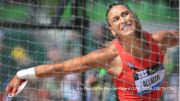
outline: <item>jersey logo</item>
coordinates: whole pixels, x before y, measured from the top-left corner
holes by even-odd
[[[128,62],[128,66],[133,70],[140,70],[138,68],[133,65],[135,64],[129,63]]]

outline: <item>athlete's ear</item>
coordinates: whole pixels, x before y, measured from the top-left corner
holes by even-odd
[[[113,30],[111,26],[108,27],[109,31],[114,35],[112,36],[116,36],[116,32]]]

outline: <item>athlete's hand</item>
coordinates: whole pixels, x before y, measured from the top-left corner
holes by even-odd
[[[13,77],[13,78],[9,83],[6,88],[6,95],[8,96],[10,93],[10,96],[16,96],[17,88],[18,90],[19,86],[26,80],[20,79],[16,76]]]

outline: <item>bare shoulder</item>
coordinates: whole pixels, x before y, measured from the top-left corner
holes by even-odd
[[[99,49],[97,49],[97,50],[90,53],[91,55],[95,54],[93,55],[101,55],[109,57],[113,57],[117,55],[118,55],[118,54],[117,50],[112,42],[109,42],[108,45],[105,46]]]
[[[86,62],[89,63],[92,67],[92,63],[94,67],[100,66],[105,67],[105,68],[110,67],[111,62],[118,56],[118,53],[115,47],[111,42],[108,46],[98,49],[97,50],[90,53],[84,56],[84,60],[85,59],[90,62]]]
[[[162,30],[161,31],[157,31],[152,33],[152,39],[157,42],[161,41],[159,40],[165,33],[166,35],[168,31]]]

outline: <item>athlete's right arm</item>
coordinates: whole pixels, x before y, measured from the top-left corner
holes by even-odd
[[[117,52],[113,45],[111,45],[111,46],[97,50],[86,55],[70,59],[70,60],[65,61],[61,63],[55,64],[48,64],[36,66],[32,68],[22,70],[18,71],[16,75],[10,82],[6,88],[6,94],[9,94],[10,92],[15,95],[15,91],[16,92],[18,87],[19,87],[22,80],[27,79],[31,79],[38,78],[55,76],[67,74],[72,73],[82,72],[86,71],[91,68],[101,67],[108,68],[109,66],[109,65],[117,55]]]
[[[109,46],[108,48],[103,48],[92,52],[86,55],[78,57],[73,58],[68,60],[61,63],[56,64],[40,65],[35,67],[35,74],[38,78],[45,77],[55,76],[67,74],[74,73],[82,72],[86,71],[91,68],[102,67],[107,68],[111,65],[109,65],[112,61],[117,55],[117,53],[115,49],[113,49],[113,46]]]

